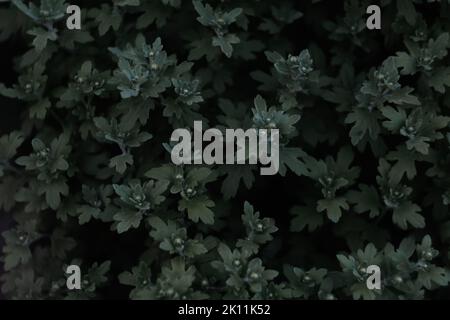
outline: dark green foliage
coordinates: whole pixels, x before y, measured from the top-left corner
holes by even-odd
[[[323,1],[266,0],[262,1],[149,0],[79,1],[82,12],[82,30],[67,30],[65,23],[67,2],[61,0],[0,1],[0,39],[5,61],[0,75],[1,119],[6,119],[0,133],[0,227],[3,231],[1,293],[11,299],[90,299],[113,298],[152,299],[434,299],[449,298],[450,259],[450,0],[381,0],[382,30],[366,30],[368,0]],[[170,159],[170,136],[176,128],[193,128],[193,121],[202,120],[205,128],[280,129],[280,167],[277,177],[260,176],[258,165],[173,165]],[[66,266],[77,263],[82,269],[82,290],[69,291],[66,287]],[[367,266],[378,265],[382,271],[382,290],[367,289]]]

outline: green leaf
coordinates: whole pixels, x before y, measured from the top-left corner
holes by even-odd
[[[353,145],[357,145],[367,134],[372,140],[376,139],[380,131],[380,127],[377,120],[378,116],[376,114],[364,109],[357,109],[352,112],[348,114],[345,120],[345,123],[355,123],[349,133]]]
[[[318,213],[314,207],[308,206],[296,206],[291,209],[290,213],[296,216],[291,221],[290,230],[294,232],[299,232],[304,230],[307,226],[308,232],[312,232],[318,228],[323,225],[323,215]]]
[[[385,117],[390,120],[388,120],[383,122],[383,126],[389,130],[394,133],[399,133],[400,129],[404,124],[407,117],[406,113],[403,109],[390,107],[386,107],[381,110],[381,111],[384,117]]]
[[[221,50],[229,59],[232,55],[233,51],[233,44],[237,44],[240,43],[240,39],[235,35],[233,34],[229,34],[224,37],[214,37],[212,41],[213,46],[219,46]]]
[[[243,181],[245,185],[248,189],[251,188],[255,179],[253,172],[254,166],[246,165],[240,165],[236,166],[228,166],[223,168],[223,170],[227,175],[222,184],[221,191],[223,194],[225,199],[230,199],[234,197],[237,193],[239,189],[240,182]]]
[[[118,173],[122,174],[126,171],[128,166],[134,165],[134,161],[132,155],[127,153],[128,154],[122,154],[114,157],[110,159],[109,164],[110,167],[115,169]]]
[[[113,216],[114,220],[118,222],[117,226],[116,227],[118,233],[123,233],[127,231],[131,228],[138,228],[141,222],[143,217],[143,213],[139,211],[123,210],[121,210]]]
[[[318,201],[317,204],[317,208],[318,212],[326,211],[328,218],[335,223],[337,223],[340,219],[342,215],[342,209],[346,210],[350,209],[347,203],[345,198],[341,197],[337,198],[331,199],[323,199]]]
[[[408,201],[406,201],[398,207],[394,209],[392,218],[393,222],[397,225],[402,229],[408,229],[408,223],[415,228],[425,228],[425,220],[423,216],[418,213],[421,212],[421,208],[415,204]]]
[[[387,100],[392,103],[400,105],[403,104],[419,105],[421,104],[419,100],[416,96],[409,94],[415,90],[412,88],[407,87],[403,87],[403,88],[398,89],[391,93],[386,96]]]
[[[447,270],[441,267],[438,267],[433,265],[425,271],[419,272],[418,279],[428,290],[432,289],[434,284],[441,286],[447,286],[447,285],[450,280]]]
[[[419,154],[410,151],[403,147],[399,147],[396,151],[392,151],[385,157],[389,160],[397,161],[392,167],[391,171],[389,175],[391,179],[395,184],[401,181],[402,177],[406,175],[406,176],[411,181],[417,174],[415,162],[423,159]]]
[[[432,75],[429,79],[429,85],[433,88],[438,92],[441,93],[445,93],[446,90],[445,87],[450,87],[450,67],[445,68],[441,67],[432,73]]]
[[[403,16],[410,25],[414,26],[416,22],[417,13],[416,12],[415,7],[412,1],[413,0],[397,0],[397,4],[398,14],[399,16]]]
[[[0,139],[0,160],[9,160],[13,158],[16,154],[17,150],[22,144],[24,140],[23,134],[18,131],[14,131],[10,133],[11,134],[1,136]]]
[[[179,210],[182,211],[187,210],[189,219],[197,223],[199,220],[206,224],[214,224],[214,215],[213,211],[209,209],[209,208],[214,206],[214,202],[210,200],[205,196],[199,196],[199,197],[192,199],[187,200],[183,199],[179,201]]]
[[[89,11],[89,16],[95,18],[95,20],[98,24],[98,31],[100,36],[104,35],[111,29],[117,32],[122,22],[122,16],[119,11],[113,8],[106,4],[102,4],[100,9],[93,9]]]
[[[285,176],[288,168],[294,172],[298,176],[304,175],[308,172],[305,163],[301,159],[307,154],[299,148],[291,148],[283,147],[280,151],[280,165],[279,172],[281,176]]]
[[[61,203],[61,196],[68,196],[69,194],[69,187],[65,181],[61,180],[57,181],[46,184],[41,185],[40,194],[45,194],[46,201],[50,208],[54,209],[54,210],[58,209]]]
[[[350,203],[354,204],[354,210],[358,213],[369,212],[369,217],[374,218],[380,214],[380,199],[377,190],[373,186],[369,186],[361,184],[360,183],[359,187],[361,191],[349,191],[346,196],[346,197]]]
[[[33,44],[35,47],[37,51],[41,51],[45,49],[48,41],[53,41],[57,40],[57,35],[54,31],[50,31],[40,28],[36,28],[29,30],[27,33],[36,37],[33,41]]]

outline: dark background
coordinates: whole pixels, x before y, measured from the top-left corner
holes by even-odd
[[[12,39],[5,42],[0,42],[0,83],[3,83],[8,86],[16,82],[17,76],[13,69],[13,59],[19,49],[23,46],[20,39]],[[6,134],[15,129],[20,128],[20,115],[21,103],[17,100],[6,98],[0,95],[0,135]],[[0,234],[12,225],[12,220],[10,216],[1,210],[0,211]],[[3,246],[3,237],[0,237],[0,252]],[[3,272],[3,264],[0,262],[0,276]],[[3,296],[0,290],[0,300]]]
[[[309,235],[293,235],[288,232],[291,217],[288,213],[292,206],[299,204],[302,193],[311,187],[311,182],[306,179],[300,179],[294,175],[266,177],[257,176],[252,190],[241,187],[237,196],[232,201],[233,212],[241,212],[243,203],[247,199],[262,215],[274,217],[279,230],[272,246],[280,250],[269,262],[268,267],[273,267],[279,270],[283,263],[294,263],[299,258],[291,256],[290,251],[293,244],[307,244],[323,255],[330,255],[348,248],[345,241],[333,236],[331,225],[323,227]],[[124,270],[129,270],[138,260],[145,247],[146,232],[131,232],[120,236],[109,230],[109,225],[94,221],[84,226],[76,238],[79,243],[83,245],[84,254],[83,259],[93,262],[110,259],[114,262],[109,285],[101,291],[106,298],[128,298],[129,288],[118,285],[117,275]],[[312,42],[316,43],[326,54],[332,45],[325,31],[312,28],[313,20],[332,18],[343,14],[342,1],[333,1],[312,5],[303,1],[296,1],[296,7],[305,14],[301,19],[284,29],[279,36],[289,38],[295,48],[294,52],[298,53]],[[17,82],[17,75],[13,68],[13,58],[24,53],[31,44],[28,37],[19,34],[5,42],[0,42],[0,81],[8,86]],[[20,127],[20,113],[23,106],[19,101],[0,97],[0,135]],[[387,56],[395,54],[398,48],[391,45],[387,51],[381,36],[379,48],[363,55],[355,62],[355,67],[367,70],[383,61]],[[373,170],[363,170],[359,183],[375,184],[377,159],[370,154],[357,155],[355,162]],[[234,75],[234,79],[242,79],[241,87],[251,86],[251,92],[256,92],[256,83],[248,76],[248,70],[267,70],[268,64],[263,54],[261,58],[245,66],[239,75]],[[329,154],[336,154],[340,144],[331,148],[326,144],[314,149],[314,157],[323,157]],[[179,41],[163,34],[167,51],[176,53],[179,46]],[[0,212],[0,232],[8,229],[12,222],[7,214]],[[399,239],[403,238],[404,233],[397,230],[388,219],[385,224],[393,236]],[[220,182],[211,186],[211,192],[220,196]],[[426,17],[438,17],[438,12],[430,10]],[[450,296],[450,290],[441,291],[442,297]],[[342,132],[344,140],[349,140],[347,132]],[[0,236],[0,248],[3,242]],[[301,257],[310,262],[307,257]]]

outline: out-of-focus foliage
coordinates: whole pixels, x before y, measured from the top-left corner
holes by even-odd
[[[99,299],[104,298],[169,299],[437,299],[448,296],[450,240],[450,1],[381,0],[382,30],[366,30],[368,1],[221,0],[210,1],[150,0],[78,1],[82,11],[82,30],[67,30],[65,23],[67,3],[62,0],[0,1],[0,45],[15,44],[13,52],[6,52],[11,70],[1,77],[0,92],[20,112],[20,127],[0,134],[0,214],[13,220],[12,227],[3,232],[1,290],[6,297],[17,299]],[[276,128],[280,130],[280,170],[277,177],[260,176],[257,165],[173,166],[167,144],[174,129],[193,126],[194,120],[202,120],[205,126],[223,128]],[[82,290],[66,290],[64,268],[72,263],[82,266]],[[370,291],[366,285],[368,265],[379,265],[382,271],[382,289]],[[7,115],[10,108],[0,105],[1,118]]]

